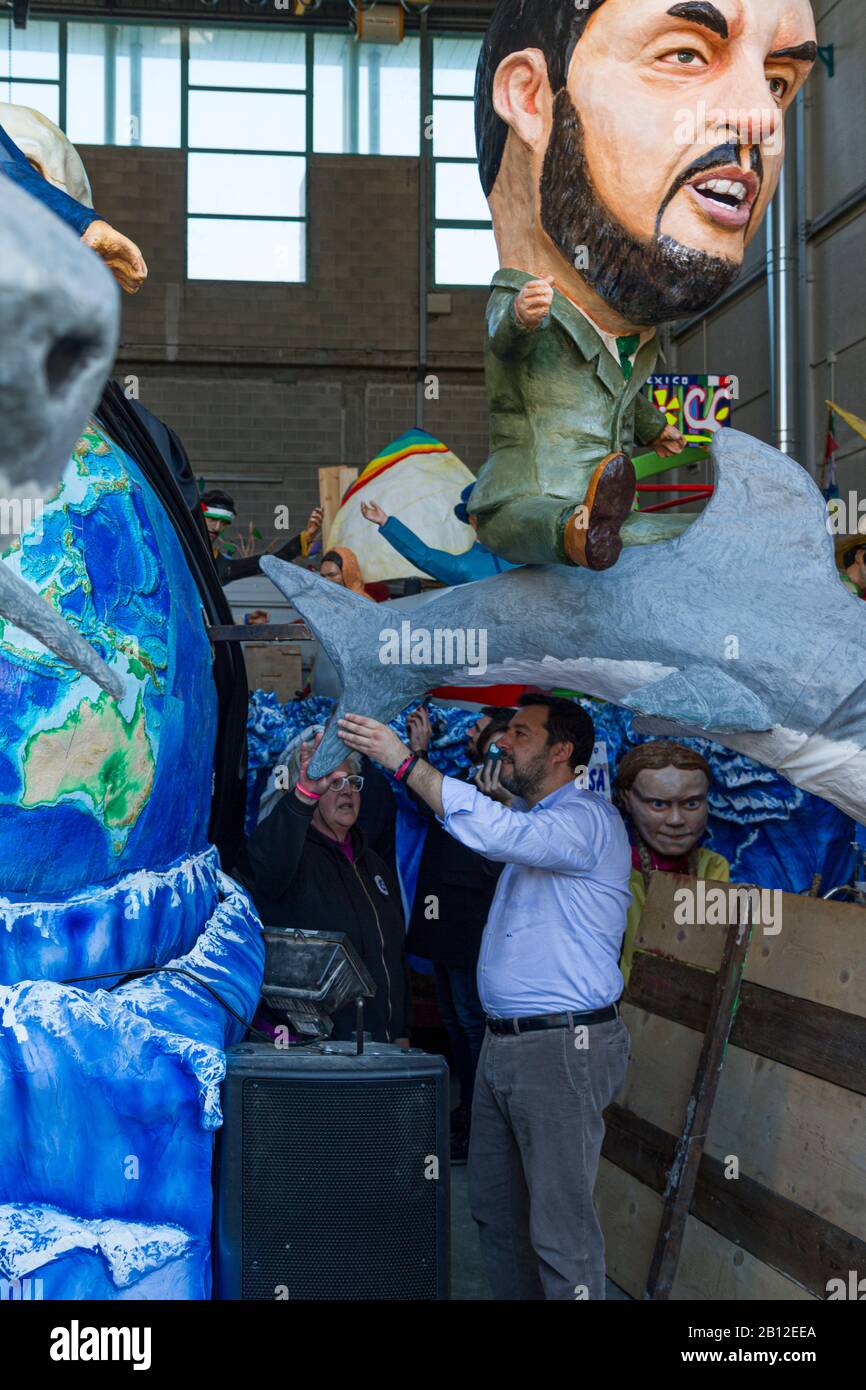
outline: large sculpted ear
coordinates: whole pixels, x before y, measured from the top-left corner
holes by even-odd
[[[493,104],[498,115],[512,129],[523,144],[534,150],[546,146],[551,125],[553,100],[545,56],[539,49],[526,49],[509,55],[500,64],[495,75],[493,87]]]

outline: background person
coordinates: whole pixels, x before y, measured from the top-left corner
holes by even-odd
[[[413,803],[428,823],[419,868],[407,939],[407,951],[433,963],[438,1010],[450,1044],[453,1067],[460,1086],[460,1103],[451,1114],[451,1162],[465,1164],[468,1154],[474,1080],[485,1032],[485,1014],[478,993],[476,975],[481,940],[501,868],[463,845],[444,830],[425,801],[412,792]],[[473,777],[494,737],[506,729],[513,711],[486,708],[467,734],[467,754],[473,766],[468,778]],[[423,706],[407,718],[407,731],[411,750],[427,759],[433,731],[427,709]]]
[[[730,865],[724,857],[699,845],[707,832],[709,791],[713,781],[710,766],[700,754],[682,745],[664,740],[646,743],[632,749],[621,761],[615,784],[615,797],[627,820],[631,843],[632,871],[629,879],[632,898],[620,966],[626,985],[629,980],[640,921],[652,871],[657,870],[721,882],[730,882]]]
[[[397,552],[423,573],[449,587],[485,579],[516,567],[493,553],[477,539],[469,550],[458,555],[431,547],[393,515],[389,517],[381,507],[372,501],[361,503],[361,511],[366,519],[379,527],[380,533]],[[455,509],[455,515],[465,524],[475,526],[468,514],[466,503],[474,485],[470,485],[463,492],[460,503]]]
[[[260,574],[261,555],[249,556],[230,556],[222,551],[222,538],[226,529],[234,523],[236,515],[234,499],[227,493],[219,489],[206,492],[202,495],[200,502],[220,583],[224,585]],[[307,554],[321,528],[323,512],[320,506],[312,511],[305,529],[291,538],[278,550],[266,552],[286,561],[291,561]]]
[[[430,806],[451,836],[492,861],[504,864],[484,932],[478,971],[479,993],[487,1015],[487,1028],[476,1078],[469,1159],[470,1199],[495,1300],[568,1300],[605,1297],[604,1240],[592,1199],[604,1131],[603,1112],[623,1087],[630,1040],[616,1008],[623,987],[618,962],[626,921],[630,851],[622,816],[600,795],[579,789],[575,771],[589,765],[595,743],[594,723],[580,706],[566,699],[524,695],[507,731],[499,736],[505,785],[522,799],[524,810],[509,809],[485,797],[477,788],[443,775],[414,755],[386,725],[349,713],[338,724],[344,743],[395,771]]]
[[[321,577],[347,588],[361,596],[375,602],[386,602],[392,597],[388,585],[380,581],[365,583],[357,556],[354,551],[346,547],[333,547],[321,560],[319,570]]]
[[[405,927],[399,891],[386,864],[369,847],[357,826],[363,787],[359,759],[349,758],[325,778],[309,779],[308,768],[321,734],[310,744],[300,745],[288,771],[289,789],[248,839],[248,861],[253,899],[265,925],[345,932],[364,962],[376,986],[375,998],[365,1000],[365,1028],[375,1040],[408,1046],[409,993],[404,951]],[[355,1008],[351,1003],[335,1015],[333,1038],[345,1041],[355,1036]]]
[[[841,538],[836,544],[836,554],[837,564],[842,582],[851,593],[861,599],[866,597],[866,538],[849,536]]]

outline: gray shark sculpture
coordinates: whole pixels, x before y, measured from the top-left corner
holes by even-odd
[[[119,331],[118,291],[111,275],[56,216],[0,174],[0,545],[13,541],[21,528],[21,515],[54,492],[90,412],[98,400],[112,365]],[[123,683],[78,632],[23,581],[0,562],[0,615],[34,638],[118,699],[123,693]]]
[[[866,824],[866,604],[849,593],[838,578],[823,496],[801,466],[745,434],[724,429],[711,446],[717,490],[704,511],[677,540],[628,550],[614,569],[600,574],[557,566],[526,567],[405,605],[374,605],[336,585],[273,557],[262,558],[262,569],[307,621],[337,667],[343,687],[337,715],[350,711],[388,721],[431,688],[454,683],[464,686],[504,682],[577,689],[635,711],[641,731],[670,736],[704,736],[759,761]],[[442,653],[469,636],[486,643],[486,669],[437,661],[437,636]],[[346,754],[332,719],[311,770],[319,776],[335,768]],[[398,643],[402,660],[390,665]]]

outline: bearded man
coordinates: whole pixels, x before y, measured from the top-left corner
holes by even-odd
[[[658,325],[708,310],[734,282],[778,184],[784,152],[784,117],[818,56],[810,0],[524,0],[500,0],[482,50],[476,85],[476,128],[481,181],[490,205],[501,263],[487,312],[486,366],[493,449],[469,500],[481,543],[512,563],[558,562],[602,571],[616,563],[623,547],[678,535],[689,519],[634,513],[635,474],[629,454],[636,440],[665,457],[682,452],[683,436],[639,392],[656,367]]]
[[[469,1160],[470,1200],[495,1301],[596,1300],[605,1298],[604,1238],[592,1198],[604,1134],[604,1111],[623,1087],[628,1062],[629,1036],[617,1010],[623,982],[617,965],[626,923],[630,851],[621,815],[601,795],[585,790],[585,775],[596,740],[592,718],[575,702],[544,695],[525,695],[506,730],[497,735],[504,787],[518,799],[511,808],[488,798],[472,785],[444,776],[405,746],[389,727],[349,712],[338,723],[343,743],[388,768],[432,811],[450,837],[503,869],[496,886],[481,943],[476,982],[487,1020],[473,1094]]]

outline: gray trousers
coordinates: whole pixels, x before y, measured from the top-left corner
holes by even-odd
[[[503,1301],[605,1299],[604,1241],[592,1198],[604,1132],[603,1112],[623,1087],[628,1063],[629,1037],[625,1024],[619,1019],[572,1031],[567,1028],[503,1036],[487,1031],[478,1067],[473,1104],[469,1160],[470,1206],[477,1225],[494,1300]]]

